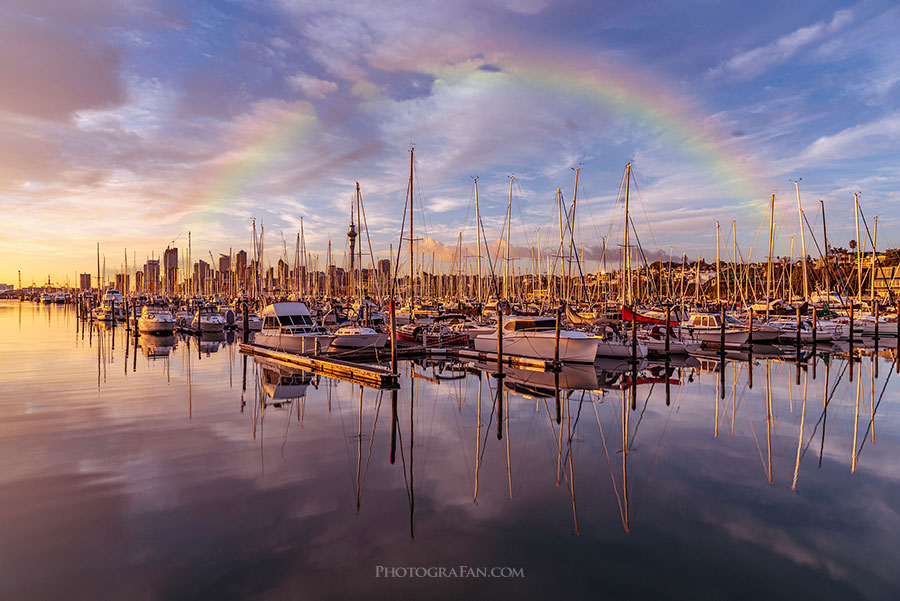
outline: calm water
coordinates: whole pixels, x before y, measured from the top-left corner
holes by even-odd
[[[633,376],[614,364],[562,373],[558,416],[553,376],[512,370],[498,398],[496,378],[457,366],[401,364],[401,388],[396,394],[306,375],[243,357],[230,337],[212,341],[181,337],[129,339],[123,328],[82,330],[71,308],[0,301],[0,599],[200,599],[441,598],[544,599],[556,597],[625,599],[708,598],[897,599],[899,595],[900,420],[893,350],[863,349],[852,375],[845,354],[833,352],[803,361],[798,380],[796,358],[759,356],[726,364],[723,390],[717,361],[692,361],[670,373],[667,404],[664,366],[641,365],[635,398],[626,389]],[[524,578],[376,578],[378,567],[521,568]]]

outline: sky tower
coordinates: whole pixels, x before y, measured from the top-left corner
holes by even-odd
[[[350,272],[352,273],[355,267],[355,246],[357,235],[354,219],[354,208],[351,202],[351,220],[349,230],[347,234],[349,240],[350,254]]]

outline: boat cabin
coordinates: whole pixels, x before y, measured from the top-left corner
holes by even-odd
[[[275,331],[287,334],[301,334],[318,332],[319,328],[316,324],[305,304],[298,302],[277,302],[265,307],[262,312],[263,330]]]
[[[556,319],[551,317],[512,317],[504,320],[503,329],[506,331],[540,331],[555,330],[556,326]]]

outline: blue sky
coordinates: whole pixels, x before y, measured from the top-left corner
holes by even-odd
[[[504,220],[510,175],[515,175],[511,244],[524,269],[540,228],[543,249],[555,251],[557,187],[571,203],[575,167],[580,166],[578,241],[594,266],[606,235],[612,258],[621,235],[621,208],[614,212],[625,162],[633,161],[637,182],[632,219],[647,253],[714,256],[716,219],[729,246],[733,219],[742,256],[766,257],[766,232],[760,230],[769,193],[776,192],[777,255],[801,244],[793,180],[799,178],[806,216],[821,237],[820,198],[826,206],[830,241],[843,247],[854,237],[852,193],[858,191],[869,226],[879,216],[878,247],[899,246],[897,209],[900,166],[900,6],[892,2],[551,2],[531,0],[496,2],[318,2],[310,0],[194,2],[91,0],[67,2],[8,0],[0,9],[0,198],[9,222],[0,235],[0,281],[13,281],[19,268],[25,281],[71,280],[78,271],[94,271],[97,240],[112,272],[127,254],[139,261],[173,243],[184,248],[190,230],[194,258],[249,246],[251,217],[265,225],[269,260],[278,261],[286,239],[290,258],[302,216],[308,249],[322,258],[329,238],[341,262],[355,181],[360,181],[375,255],[384,256],[399,237],[411,143],[416,147],[417,234],[421,253],[450,261],[461,230],[466,247],[474,247],[472,177],[477,177],[487,237],[496,241]]]

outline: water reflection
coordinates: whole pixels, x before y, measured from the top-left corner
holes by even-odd
[[[18,566],[4,586],[5,598],[34,596],[39,578],[27,574],[112,572],[125,579],[131,565],[171,565],[189,549],[192,564],[207,565],[205,597],[238,580],[244,589],[284,594],[300,574],[316,593],[366,594],[382,585],[370,577],[371,565],[449,565],[478,562],[525,565],[535,578],[516,590],[518,599],[548,595],[556,579],[596,584],[589,566],[600,560],[636,577],[649,568],[665,576],[641,586],[642,596],[664,595],[669,586],[701,581],[708,595],[745,595],[726,574],[732,565],[752,566],[757,575],[824,598],[879,597],[879,591],[895,590],[893,526],[900,525],[893,501],[900,489],[898,418],[891,405],[897,391],[897,348],[858,343],[851,349],[824,345],[814,353],[786,351],[687,357],[680,361],[606,362],[549,372],[507,367],[499,379],[494,365],[434,359],[400,363],[401,389],[387,392],[321,377],[273,361],[242,356],[231,337],[135,336],[124,328],[81,324],[62,307],[17,306],[0,308],[0,333],[18,352],[3,350],[2,401],[0,493],[11,499],[0,512],[7,524],[13,516],[18,528],[0,544],[1,565]],[[22,542],[48,536],[46,523],[71,498],[91,498],[90,506],[113,506],[124,541],[102,540],[86,563],[66,552],[53,555]],[[69,538],[81,547],[94,538],[96,514],[69,514]],[[244,569],[260,560],[278,568],[279,575],[253,578]],[[37,482],[61,482],[53,496]],[[321,556],[336,566],[319,572]],[[868,583],[853,575],[864,568]]]

